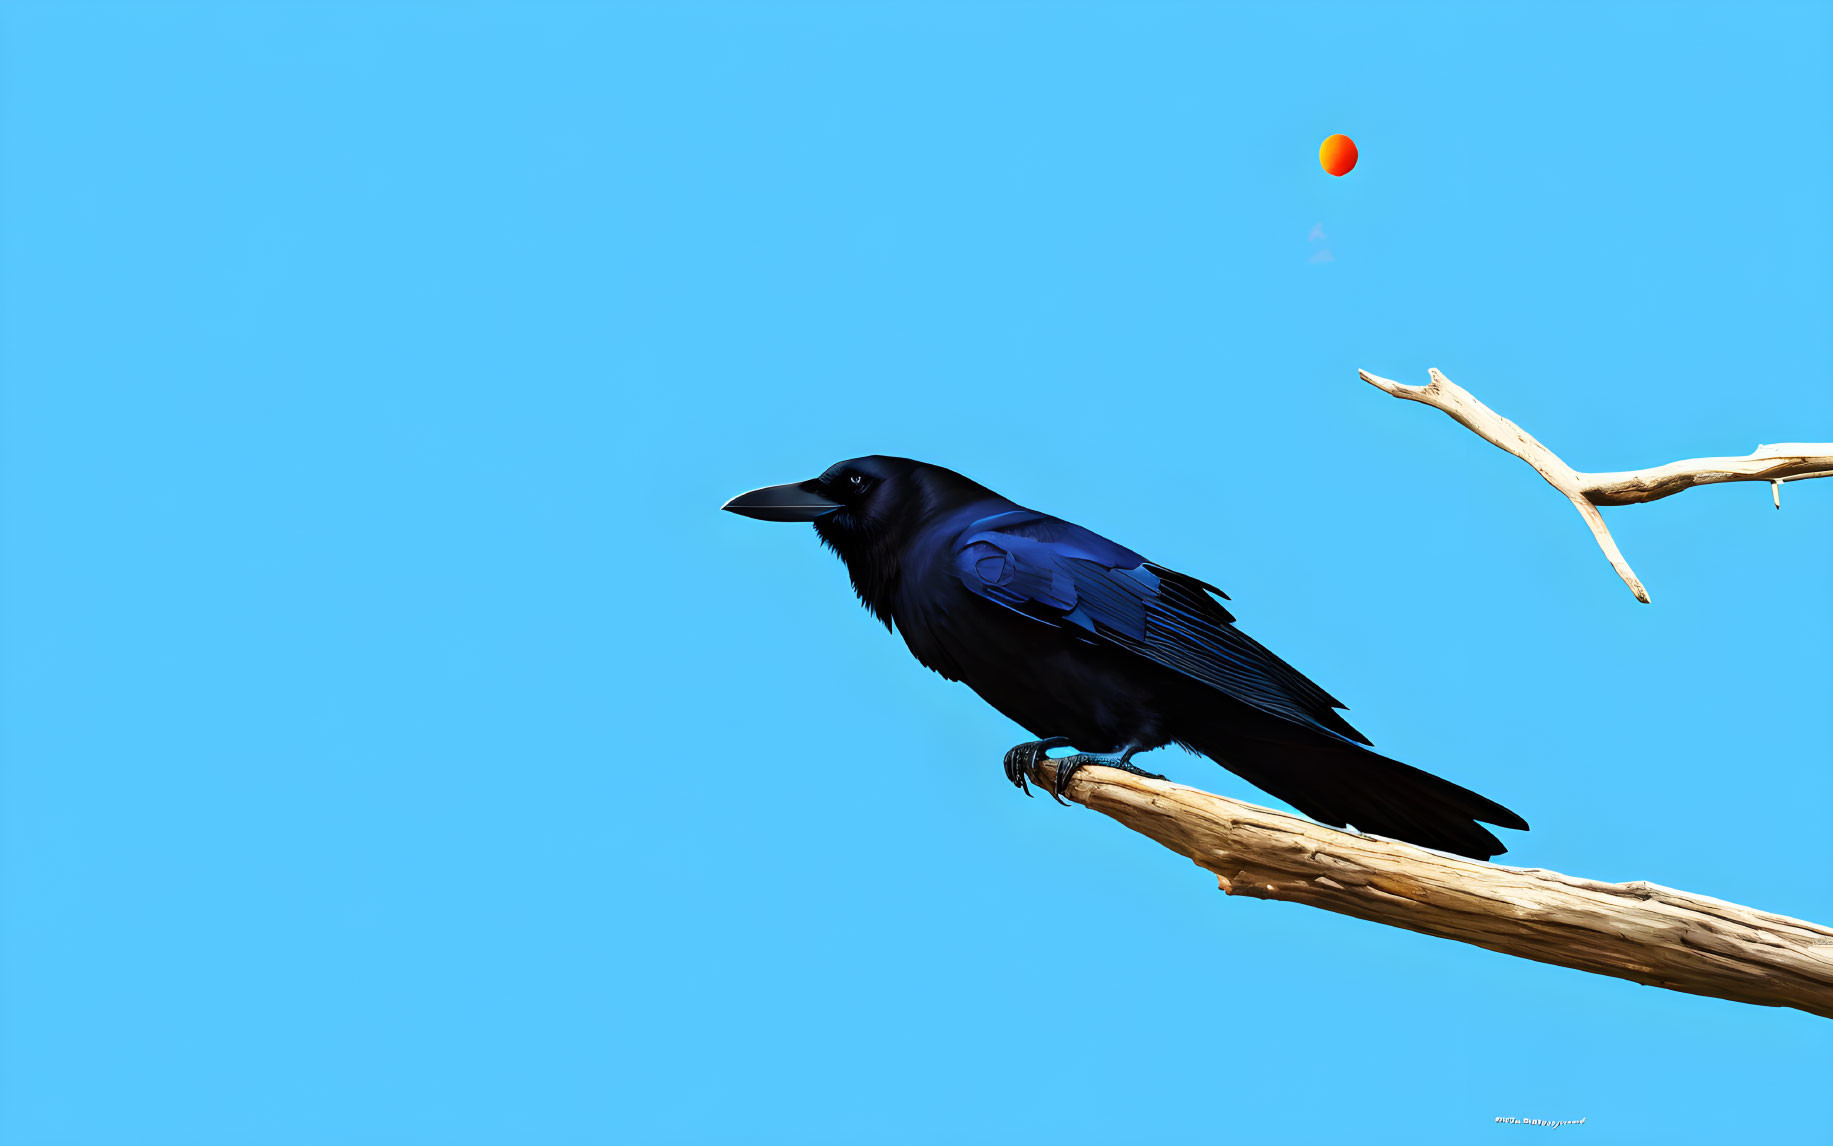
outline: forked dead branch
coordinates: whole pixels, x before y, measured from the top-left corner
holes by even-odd
[[[1230,894],[1300,903],[1526,958],[1668,989],[1753,1004],[1794,1008],[1833,1019],[1833,928],[1644,882],[1606,883],[1545,870],[1474,861],[1390,840],[1344,831],[1186,786],[1093,765],[1075,771],[1062,793],[1179,853],[1217,876],[1220,889]],[[1031,780],[1050,792],[1057,762],[1045,757],[1030,769]]]
[[[1760,446],[1749,455],[1683,460],[1644,470],[1597,473],[1577,472],[1526,431],[1488,407],[1433,368],[1428,385],[1410,386],[1360,370],[1359,377],[1393,396],[1430,405],[1442,411],[1489,442],[1525,461],[1577,508],[1609,562],[1640,602],[1649,603],[1649,594],[1621,554],[1596,508],[1657,500],[1696,486],[1735,481],[1771,482],[1773,503],[1779,508],[1782,482],[1833,476],[1833,443],[1789,443]]]

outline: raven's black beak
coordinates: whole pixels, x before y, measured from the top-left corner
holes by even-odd
[[[726,503],[722,509],[763,521],[785,522],[810,522],[841,507],[840,503],[814,491],[812,481],[767,487],[739,495]]]

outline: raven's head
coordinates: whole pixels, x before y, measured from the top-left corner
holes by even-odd
[[[932,514],[998,496],[951,470],[904,458],[874,455],[836,463],[815,479],[763,488],[734,497],[721,508],[763,521],[812,522],[821,539],[845,561],[860,598],[875,615],[889,624],[889,597],[901,566],[904,547]]]

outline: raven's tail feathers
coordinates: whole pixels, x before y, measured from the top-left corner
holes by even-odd
[[[1189,744],[1245,779],[1322,823],[1337,827],[1353,825],[1355,829],[1482,860],[1507,851],[1504,845],[1477,821],[1527,831],[1528,823],[1513,811],[1470,790],[1419,769],[1349,743],[1321,742],[1308,744],[1231,738],[1226,747]]]

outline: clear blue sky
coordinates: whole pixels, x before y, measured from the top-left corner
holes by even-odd
[[[1597,878],[1649,880],[1804,917],[1832,920],[1833,482],[1715,487],[1606,515],[1656,603],[1636,605],[1569,508],[1523,466],[1431,411],[1360,384],[1357,367],[1417,383],[1436,365],[1584,469],[1621,469],[1833,435],[1833,20],[1825,6],[615,5],[16,4],[3,14],[4,901],[3,1142],[24,1146],[593,1143],[1472,1142],[1541,1133],[1494,1117],[1587,1118],[1586,1143],[1822,1140],[1833,1039],[1825,1019],[1648,989],[1283,904],[1225,899],[1201,870],[1091,812],[1019,797],[998,764],[1021,732],[871,623],[810,531],[717,513],[725,497],[873,451],[932,459],[1229,590],[1244,628],[1336,693],[1382,749],[1501,799],[1534,822],[1506,859]],[[1178,779],[1266,802],[1209,762],[1171,752],[1147,758]],[[1333,131],[1361,144],[1352,176],[1324,176],[1315,149]]]

